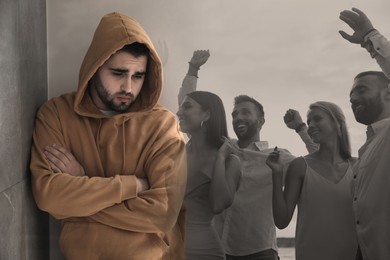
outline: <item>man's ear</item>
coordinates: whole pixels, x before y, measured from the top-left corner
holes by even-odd
[[[390,83],[387,88],[385,90],[384,97],[386,101],[390,101]]]
[[[258,119],[258,121],[257,121],[259,129],[261,129],[265,122],[265,118],[264,117],[260,117],[262,118]]]

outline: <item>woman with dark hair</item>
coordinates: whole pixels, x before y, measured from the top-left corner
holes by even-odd
[[[273,172],[273,213],[276,226],[280,229],[287,227],[291,220],[296,204],[298,208],[298,214],[296,230],[296,260],[330,260],[336,260],[355,259],[357,248],[357,240],[352,205],[352,197],[350,187],[353,176],[351,167],[357,159],[351,157],[349,139],[344,114],[338,106],[329,102],[320,101],[310,105],[307,116],[308,132],[314,142],[319,144],[319,150],[305,156],[294,159],[288,168],[283,187],[283,166],[278,161],[278,153],[277,149],[267,158],[267,163]]]
[[[185,242],[186,260],[192,260],[225,259],[225,254],[218,236],[212,225],[214,215],[220,213],[232,204],[239,182],[241,171],[241,164],[239,158],[232,153],[232,148],[227,137],[227,128],[225,111],[221,99],[215,94],[204,91],[195,91],[186,95],[182,101],[177,115],[179,120],[181,131],[190,136],[187,146],[188,177],[185,198],[185,205],[187,210]]]

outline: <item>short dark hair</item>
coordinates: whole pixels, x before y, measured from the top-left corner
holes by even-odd
[[[246,95],[239,95],[234,98],[234,106],[235,106],[241,103],[246,102],[250,102],[254,104],[258,113],[258,116],[264,118],[265,115],[264,110],[262,104],[258,102],[258,101],[253,98]]]
[[[216,94],[206,91],[193,91],[195,92],[188,93],[187,96],[196,101],[201,106],[204,111],[210,111],[210,118],[203,123],[207,126],[206,129],[206,138],[209,144],[217,148],[220,148],[224,141],[223,141],[222,137],[228,137],[226,117],[225,111],[222,100]]]
[[[125,45],[121,50],[127,52],[137,58],[140,56],[147,56],[149,55],[149,51],[148,47],[144,44],[137,42],[133,42],[135,43]]]
[[[354,79],[355,80],[359,79],[365,76],[369,76],[370,75],[375,76],[383,83],[383,87],[387,87],[389,83],[390,85],[390,79],[386,77],[386,75],[381,71],[365,71],[357,74]]]

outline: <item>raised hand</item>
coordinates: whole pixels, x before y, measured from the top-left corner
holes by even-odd
[[[204,64],[205,64],[210,56],[210,54],[209,50],[197,50],[193,52],[193,55],[190,61],[189,62],[190,65],[193,66],[198,69]]]
[[[76,159],[73,154],[60,145],[54,144],[45,148],[44,153],[54,173],[66,173],[75,176],[85,176],[85,172],[82,166]]]
[[[358,44],[362,44],[364,41],[364,36],[375,28],[373,26],[369,19],[363,12],[356,8],[352,8],[352,11],[348,10],[345,10],[341,12],[339,18],[350,26],[354,31],[355,32],[351,35],[350,35],[345,32],[341,30],[339,32],[342,37],[352,43]]]
[[[296,130],[299,126],[300,128],[304,123],[298,111],[293,109],[288,109],[290,110],[287,110],[283,118],[285,123],[288,128]]]

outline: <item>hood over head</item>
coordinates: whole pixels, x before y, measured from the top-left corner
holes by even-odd
[[[117,12],[113,12],[103,16],[96,30],[89,48],[82,63],[79,74],[79,82],[74,105],[75,112],[81,115],[98,118],[104,116],[93,103],[90,94],[86,95],[89,81],[100,67],[114,54],[126,45],[138,42],[146,45],[149,50],[149,55],[147,69],[143,86],[137,98],[131,105],[128,111],[122,114],[126,115],[132,112],[146,111],[152,109],[157,103],[162,90],[162,67],[160,59],[151,40],[139,23],[130,17]]]

